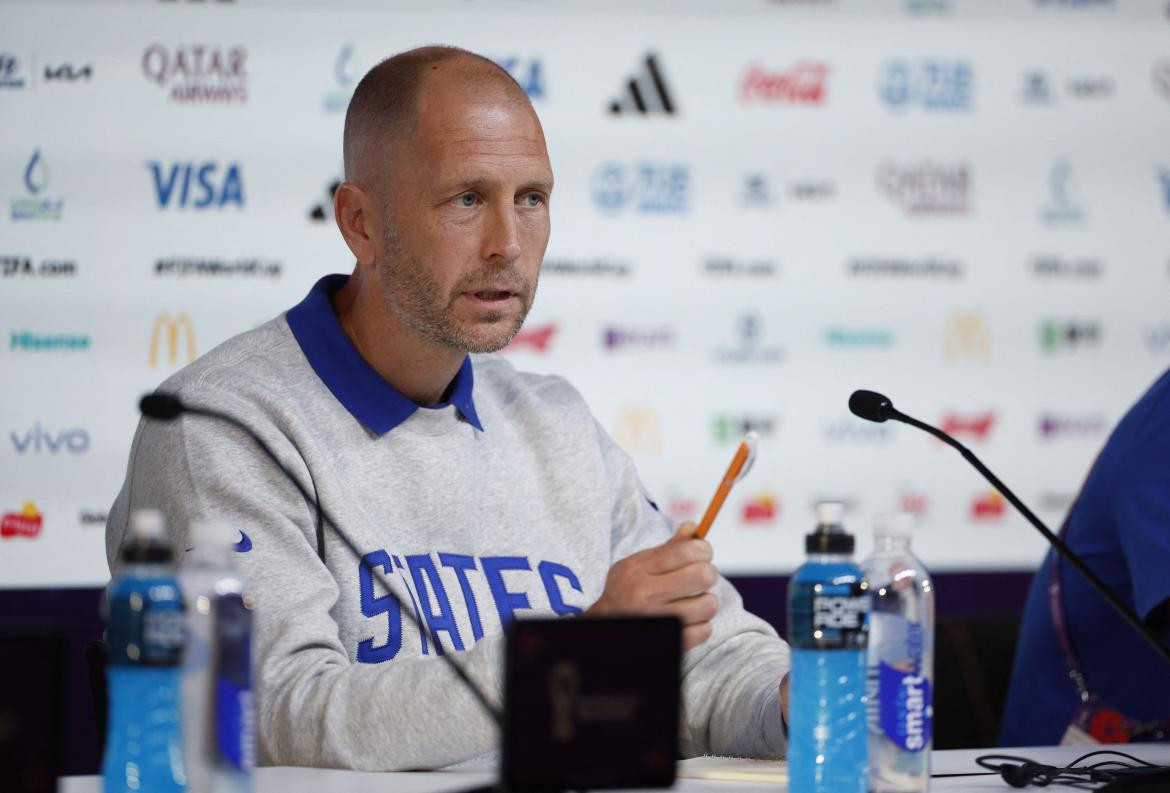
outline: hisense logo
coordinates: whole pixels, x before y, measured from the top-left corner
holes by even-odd
[[[881,328],[853,328],[837,326],[833,326],[826,329],[824,336],[827,345],[835,347],[860,348],[885,348],[891,346],[894,341],[893,333],[889,329]]]
[[[62,351],[87,351],[90,347],[91,342],[89,334],[39,334],[24,330],[10,332],[10,350],[15,351],[47,352]]]

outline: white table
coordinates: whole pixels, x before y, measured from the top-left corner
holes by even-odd
[[[320,791],[366,793],[452,793],[492,782],[496,774],[486,771],[379,773],[293,767],[266,767],[255,770],[254,793],[316,793]],[[1038,747],[1026,748],[935,751],[932,757],[932,771],[936,774],[978,773],[984,770],[975,764],[975,758],[984,754],[997,753],[1017,755],[1048,764],[1063,765],[1095,748],[1110,747]],[[944,777],[932,779],[931,789],[951,793],[979,793],[1014,790],[997,775]],[[773,783],[716,781],[700,779],[680,778],[672,790],[684,793],[710,793],[719,789],[727,793],[765,791],[776,793],[782,789]],[[1113,747],[1149,762],[1170,765],[1170,744],[1144,744]],[[101,793],[101,780],[98,776],[64,777],[58,783],[58,793]],[[682,767],[694,766],[697,761],[683,761]],[[1073,789],[1054,786],[1048,789]]]

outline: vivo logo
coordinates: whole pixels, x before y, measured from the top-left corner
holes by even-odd
[[[243,208],[244,200],[241,170],[239,163],[229,163],[224,171],[217,162],[178,162],[167,165],[154,161],[147,163],[151,171],[158,204],[160,208],[184,208],[205,209],[210,207],[221,209],[230,203]]]
[[[83,429],[78,428],[59,431],[54,433],[47,430],[38,422],[29,430],[21,435],[14,431],[10,432],[10,438],[18,454],[32,453],[37,454],[43,453],[52,454],[63,452],[74,454],[82,454],[89,450],[90,444],[89,434]]]

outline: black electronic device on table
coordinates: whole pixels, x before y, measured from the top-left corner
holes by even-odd
[[[501,745],[501,783],[504,790],[522,792],[647,787],[668,787],[674,784],[678,751],[680,674],[682,651],[681,624],[675,617],[605,617],[597,618],[547,618],[518,620],[509,625],[506,648],[503,735]]]

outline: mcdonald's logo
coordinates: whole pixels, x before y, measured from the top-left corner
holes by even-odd
[[[955,360],[964,359],[986,361],[990,359],[990,333],[983,315],[975,312],[956,312],[951,317],[946,328],[944,342],[944,355],[947,360]]]
[[[149,353],[149,363],[152,368],[159,364],[160,344],[165,337],[166,362],[171,365],[179,364],[179,339],[181,331],[185,336],[186,363],[192,362],[197,357],[195,331],[189,316],[184,311],[173,316],[163,311],[157,315],[152,331]]]
[[[661,430],[657,416],[649,406],[630,405],[623,408],[618,414],[615,429],[615,440],[627,452],[638,452],[656,454],[661,453]]]

